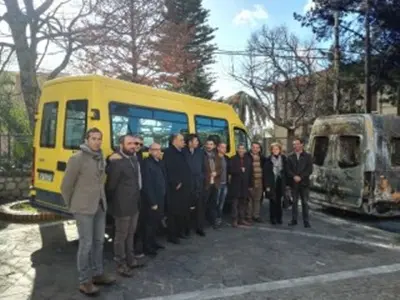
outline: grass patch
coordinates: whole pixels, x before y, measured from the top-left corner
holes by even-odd
[[[11,209],[19,211],[24,211],[33,213],[37,213],[38,211],[38,210],[30,205],[30,203],[18,203],[20,204],[16,204],[10,207]]]

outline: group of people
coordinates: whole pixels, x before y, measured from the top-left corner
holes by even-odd
[[[303,150],[303,141],[299,139],[294,140],[294,152],[287,157],[283,154],[281,145],[277,143],[270,145],[271,156],[265,157],[262,153],[261,144],[253,142],[249,152],[244,145],[238,145],[236,154],[231,159],[226,155],[228,145],[209,136],[203,147],[197,134],[190,134],[185,137],[181,134],[175,134],[171,136],[169,147],[161,152],[161,145],[157,143],[151,144],[148,149],[149,156],[145,160],[142,156],[143,140],[141,136],[128,134],[119,138],[119,146],[108,158],[104,157],[101,149],[102,133],[98,128],[91,128],[86,134],[85,143],[81,145],[80,151],[73,155],[68,162],[61,188],[62,197],[76,220],[79,237],[79,247],[77,257],[77,266],[79,274],[79,290],[88,296],[99,293],[98,285],[110,285],[116,281],[115,277],[105,273],[103,269],[103,246],[107,212],[113,217],[115,230],[114,241],[114,256],[117,266],[117,274],[130,278],[134,269],[144,266],[136,259],[142,252],[147,255],[154,256],[165,247],[156,240],[159,224],[166,219],[167,239],[170,243],[180,244],[181,239],[188,239],[193,231],[204,238],[206,220],[216,231],[221,227],[224,204],[227,197],[232,200],[232,227],[251,226],[253,222],[264,222],[259,215],[264,194],[270,201],[270,224],[282,224],[282,199],[288,186],[292,189],[293,204],[291,226],[297,225],[298,199],[301,198],[304,227],[310,227],[308,215],[308,193],[309,177],[312,172],[312,160],[310,155]]]

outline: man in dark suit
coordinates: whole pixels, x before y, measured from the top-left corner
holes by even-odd
[[[294,152],[289,155],[287,161],[287,173],[289,182],[291,183],[293,199],[292,214],[292,221],[288,224],[291,226],[297,225],[298,211],[298,202],[299,196],[301,199],[302,211],[304,227],[308,228],[310,227],[309,216],[309,209],[308,205],[309,195],[309,188],[310,180],[309,178],[312,173],[313,169],[313,165],[312,158],[310,154],[304,151],[304,143],[302,139],[296,138],[293,143]]]
[[[189,218],[189,212],[191,204],[190,197],[192,189],[191,188],[191,173],[190,168],[184,156],[183,149],[185,144],[183,134],[174,134],[171,138],[170,147],[164,151],[163,162],[164,160],[167,180],[167,215],[168,241],[175,244],[179,244],[180,242],[179,238],[187,239],[186,230],[188,226]]]
[[[156,242],[156,234],[158,226],[164,213],[164,203],[166,195],[166,184],[165,169],[161,160],[161,144],[153,143],[149,148],[149,157],[143,161],[142,165],[143,185],[143,199],[142,203],[146,218],[146,227],[144,241],[144,249],[146,253],[153,255],[157,255],[157,250],[166,248],[165,247]]]
[[[136,138],[130,135],[125,135],[120,138],[120,148],[109,157],[109,165],[107,169],[107,176],[106,189],[110,204],[110,211],[115,220],[115,227],[114,250],[115,260],[117,263],[117,271],[121,276],[132,277],[132,269],[138,265],[134,257],[134,236],[137,226],[139,215],[139,205],[141,193],[142,181],[140,166],[135,151],[136,143],[138,142]]]

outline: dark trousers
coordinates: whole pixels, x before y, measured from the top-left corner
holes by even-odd
[[[282,222],[282,200],[283,194],[281,180],[279,177],[272,192],[270,197],[270,209],[269,207],[270,213],[270,221],[273,222]]]
[[[292,207],[292,219],[293,221],[297,221],[298,217],[298,203],[299,197],[301,200],[302,210],[303,222],[308,222],[309,220],[309,209],[308,205],[309,195],[309,187],[299,185],[295,185],[292,189],[293,204]]]
[[[204,192],[204,196],[206,208],[206,213],[207,219],[211,225],[215,225],[218,213],[217,201],[218,191],[218,190],[214,184],[213,184],[209,186],[209,188]]]
[[[196,200],[194,200],[195,205],[195,209],[190,211],[190,223],[191,227],[195,230],[203,230],[204,228],[205,214],[205,207],[204,198],[201,193],[193,193],[192,197]]]
[[[146,228],[147,210],[145,206],[144,205],[140,205],[140,212],[137,225],[136,231],[134,237],[134,241],[135,249],[134,247],[135,254],[142,254],[144,249],[144,243]]]
[[[248,199],[246,198],[235,198],[233,199],[232,212],[232,218],[234,221],[238,221],[240,222],[244,220],[245,220],[248,204]]]
[[[155,210],[148,208],[146,224],[145,236],[144,241],[144,248],[147,249],[151,249],[155,247],[157,243],[156,242],[157,229],[158,229],[162,216],[162,214],[159,209]]]
[[[171,213],[168,213],[167,223],[168,233],[168,238],[171,239],[176,239],[180,237],[181,235],[185,234],[188,227],[188,218],[183,214],[173,213],[169,212]]]

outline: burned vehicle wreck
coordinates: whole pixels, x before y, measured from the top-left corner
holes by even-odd
[[[314,165],[311,177],[310,202],[327,207],[332,207],[375,216],[400,216],[400,117],[369,114],[354,114],[352,115],[337,115],[318,118],[314,123],[309,140],[308,149],[312,155]]]

